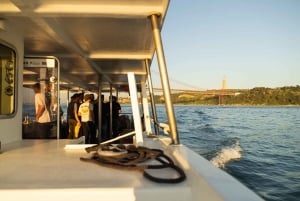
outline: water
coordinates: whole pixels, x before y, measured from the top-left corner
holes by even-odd
[[[239,180],[266,200],[279,201],[296,201],[300,200],[300,108],[290,107],[215,107],[193,106],[175,106],[176,113],[181,142],[209,160],[216,166],[223,169],[230,174]],[[166,114],[163,106],[158,106],[158,111],[159,121],[166,122]]]
[[[176,115],[181,142],[210,161],[216,166],[224,170],[239,180],[266,200],[273,201],[296,201],[300,200],[300,107],[251,107],[185,106],[175,106]],[[166,113],[163,106],[157,106],[158,117],[160,122],[166,122]],[[24,115],[34,113],[34,106],[24,106]],[[122,112],[131,112],[131,107],[122,105]],[[63,105],[64,115],[66,115],[66,105]]]

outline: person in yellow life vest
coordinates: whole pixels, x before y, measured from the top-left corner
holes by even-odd
[[[86,144],[93,144],[97,143],[96,136],[96,131],[94,114],[93,109],[92,98],[89,93],[84,97],[84,103],[81,104],[79,108],[78,115],[81,116],[81,120],[82,132],[83,136],[85,136],[85,140]]]

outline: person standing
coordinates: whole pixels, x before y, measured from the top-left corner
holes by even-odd
[[[112,126],[113,132],[112,137],[114,138],[118,136],[119,132],[119,116],[121,112],[121,108],[120,104],[119,104],[116,96],[113,96],[112,99],[112,121],[113,119]]]
[[[97,143],[96,136],[96,132],[94,120],[95,120],[94,116],[92,100],[90,95],[88,93],[84,98],[85,102],[80,105],[78,113],[81,118],[82,132],[85,137],[85,142],[88,144],[92,144]]]
[[[78,103],[81,104],[84,102],[84,92],[80,93],[78,93],[78,97],[79,95],[78,99]]]
[[[107,140],[109,140],[110,137],[109,132],[108,125],[109,127],[109,104],[105,103],[104,100],[104,95],[101,95],[102,112],[101,114],[102,116],[102,127],[100,128],[102,132],[101,131],[101,136],[99,136],[101,139],[99,141],[103,142]]]
[[[97,131],[98,127],[98,109],[99,111],[98,105],[98,101],[99,100],[95,99],[95,95],[93,94],[89,94],[91,99],[91,103],[93,106],[94,122],[95,128]]]
[[[50,122],[51,120],[49,110],[49,106],[47,106],[47,102],[45,94],[41,92],[41,87],[40,83],[36,83],[33,87],[33,90],[35,94],[35,105],[36,117],[35,119],[37,127],[36,126],[37,132],[37,137],[39,137],[41,139],[45,139],[49,138],[50,134]]]
[[[80,127],[81,125],[80,118],[79,120],[78,113],[79,105],[78,101],[79,97],[78,94],[74,94],[71,98],[71,100],[68,106],[67,113],[67,117],[69,128],[69,132],[68,139],[74,139],[75,137],[75,129],[76,125]]]

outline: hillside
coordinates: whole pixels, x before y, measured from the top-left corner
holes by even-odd
[[[229,90],[237,94],[234,96],[224,96],[221,103],[225,105],[257,105],[270,106],[291,105],[300,106],[300,86],[291,86],[289,87],[273,88],[257,87],[249,90],[241,89]],[[174,104],[194,105],[219,105],[219,95],[205,95],[201,93],[176,93],[172,95],[172,99]],[[164,99],[162,95],[158,96],[155,96],[155,101],[157,104],[164,103]],[[130,103],[130,98],[122,98],[119,103]]]
[[[232,96],[223,96],[222,104],[227,105],[272,105],[276,106],[281,105],[300,105],[300,86],[294,86],[296,87],[290,86],[292,87],[270,88],[259,87],[248,90],[233,90],[238,95]],[[215,105],[219,104],[219,95],[205,95],[198,93],[179,93],[177,94],[172,94],[172,99],[174,104],[192,104],[211,105]],[[163,96],[156,96],[156,103],[163,103],[164,101]]]
[[[300,106],[300,86],[298,85],[296,86],[273,88],[258,87],[251,89],[247,90],[243,89],[235,89],[223,91],[219,91],[220,93],[229,91],[237,95],[231,96],[223,96],[221,99],[221,104],[226,105],[267,105],[271,106],[290,105]],[[173,104],[194,105],[218,105],[220,102],[219,95],[206,95],[202,93],[176,93],[172,95]],[[164,104],[164,99],[162,95],[158,95],[160,96],[155,96],[155,103],[160,104]],[[131,102],[129,98],[120,98],[119,102],[123,104],[127,104]]]

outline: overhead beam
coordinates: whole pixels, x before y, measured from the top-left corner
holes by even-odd
[[[117,70],[113,70],[115,71],[104,71],[103,74],[106,75],[126,75],[130,72],[129,71],[119,70],[121,71]],[[135,75],[147,75],[145,71],[134,71],[135,73]]]
[[[139,60],[152,59],[152,51],[146,52],[105,52],[99,51],[101,52],[94,52],[85,55],[85,58],[94,59],[115,60]],[[52,56],[55,56],[61,58],[76,58],[79,56],[75,54],[55,54]],[[1,26],[1,22],[0,20],[0,24]],[[45,55],[41,55],[39,56],[43,56]]]
[[[0,2],[0,12],[8,16],[24,16],[25,8],[30,8],[25,10],[32,12],[44,17],[55,17],[59,16],[70,17],[76,16],[93,17],[133,18],[145,18],[150,15],[154,13],[161,13],[164,17],[170,1],[166,0],[158,3],[138,1],[123,1],[116,3],[112,1],[106,1],[90,0],[92,1],[73,0],[72,2],[64,1],[40,1],[18,0],[9,0],[12,2]]]
[[[81,14],[97,16],[127,16],[142,17],[146,17],[154,11],[159,13],[163,12],[163,8],[160,4],[156,5],[143,4],[138,1],[126,3],[119,2],[118,4],[109,4],[110,1],[100,2],[95,1],[89,4],[88,2],[84,1],[76,1],[71,4],[65,4],[67,3],[57,1],[57,3],[49,3],[45,2],[35,9],[35,13],[46,14],[59,14],[61,13],[68,16],[76,14]]]
[[[20,13],[20,9],[12,3],[8,2],[0,2],[0,13]]]
[[[135,60],[139,60],[152,59],[152,52],[148,51],[150,52],[93,52],[87,56],[91,59],[114,59],[119,60],[117,59]]]

